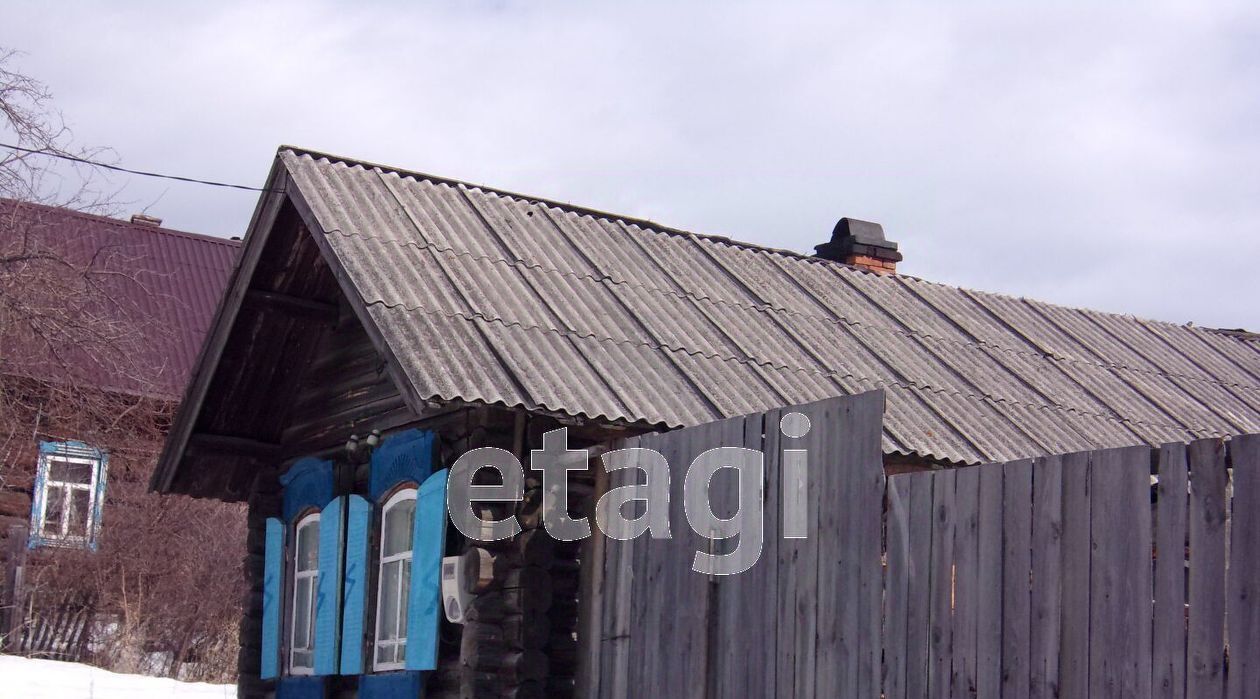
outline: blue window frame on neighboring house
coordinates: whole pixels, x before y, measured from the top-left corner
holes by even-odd
[[[99,534],[108,460],[108,455],[103,451],[77,441],[59,442],[40,442],[38,466],[32,501],[29,547],[54,546],[96,549]]]

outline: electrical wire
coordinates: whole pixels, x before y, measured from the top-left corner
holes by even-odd
[[[94,161],[66,154],[37,149],[32,149],[0,142],[0,147],[14,151],[57,158],[82,164],[135,175],[172,180],[189,183],[259,192],[281,193],[285,190],[274,189],[213,181],[187,177],[136,170],[123,167]]]

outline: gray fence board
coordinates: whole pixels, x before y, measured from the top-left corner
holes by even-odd
[[[907,612],[909,587],[909,494],[905,492],[909,486],[909,481],[901,478],[891,478],[887,484],[887,512],[885,533],[887,552],[886,606],[883,636],[885,645],[884,666],[884,690],[886,699],[906,699],[906,678]]]
[[[1150,665],[1151,563],[1149,490],[1150,450],[1144,446],[1096,452],[1091,475],[1091,490],[1096,502],[1106,504],[1092,509],[1091,624],[1090,683],[1092,696],[1137,698],[1150,696]]]
[[[1091,508],[1089,471],[1091,466],[1089,453],[1078,453],[1063,456],[1063,517],[1062,564],[1063,586],[1061,592],[1061,639],[1060,672],[1061,697],[1088,697],[1089,688],[1090,627],[1089,622],[1090,598],[1090,516]]]
[[[817,532],[814,542],[818,546],[816,682],[816,696],[857,696],[857,626],[858,578],[856,544],[854,540],[855,511],[861,507],[855,499],[851,507],[836,507],[832,504],[820,503]],[[842,435],[846,421],[835,404],[825,404],[807,413],[815,425],[836,424],[838,429],[830,430],[820,428],[812,431],[818,436],[817,462],[810,471],[817,476],[818,489],[823,493],[853,492],[852,475],[839,463]]]
[[[1033,477],[1032,529],[1031,628],[1029,660],[1030,672],[1030,698],[1045,699],[1059,696],[1059,659],[1061,566],[1062,500],[1062,459],[1059,455],[1036,460]]]
[[[1003,590],[1001,600],[1003,620],[1002,627],[1002,697],[1009,699],[1019,699],[1029,696],[1029,659],[1031,624],[1029,577],[1031,573],[1031,537],[1032,461],[1018,461],[1004,465],[1003,510]]]
[[[886,479],[883,467],[882,431],[883,397],[877,394],[868,394],[843,405],[851,420],[845,438],[850,442],[843,451],[843,468],[850,472],[860,504],[854,533],[859,558],[856,563],[859,571],[858,680],[859,696],[879,699],[881,692],[881,662],[883,650],[882,627],[884,577],[882,532],[883,526],[883,496]]]
[[[599,654],[599,697],[609,699],[627,696],[630,658],[631,614],[631,599],[636,571],[632,564],[633,540],[621,541],[609,538],[605,540],[602,582],[604,588],[602,592],[603,608],[599,611],[603,618],[602,626],[603,646]],[[627,469],[608,472],[609,489],[635,483],[637,471]],[[637,448],[641,442],[638,436],[624,441],[621,448]]]
[[[1229,446],[1233,473],[1233,493],[1230,554],[1228,572],[1227,624],[1229,636],[1230,662],[1227,683],[1227,698],[1234,699],[1260,697],[1260,557],[1255,549],[1260,538],[1260,434],[1235,438]]]
[[[1225,518],[1226,474],[1223,446],[1219,439],[1193,441],[1189,446],[1190,479],[1189,528],[1190,532],[1189,579],[1189,623],[1187,653],[1187,694],[1191,697],[1223,697],[1223,681],[1225,590]]]
[[[955,587],[951,687],[951,696],[963,698],[975,695],[977,678],[977,620],[981,599],[978,588],[979,579],[978,546],[980,469],[958,469],[955,479],[955,520],[954,539]]]
[[[1179,699],[1185,696],[1186,640],[1185,607],[1186,601],[1186,557],[1188,490],[1188,475],[1185,444],[1166,444],[1158,452],[1158,479],[1156,512],[1154,601],[1152,667],[1152,696],[1161,699]]]
[[[1002,614],[1003,556],[1003,492],[1004,468],[980,469],[978,523],[978,562],[977,591],[983,601],[977,609],[977,696],[983,699],[1001,695],[1002,645]]]
[[[932,473],[904,475],[902,479],[910,485],[909,550],[907,612],[906,683],[907,697],[927,697],[930,660],[929,619],[931,584],[930,566],[932,525]]]
[[[952,636],[954,513],[955,487],[956,474],[951,470],[932,476],[932,490],[931,581],[929,628],[930,662],[929,667],[929,697],[945,698],[950,697],[952,658]]]

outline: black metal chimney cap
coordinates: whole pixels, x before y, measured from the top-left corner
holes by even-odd
[[[825,259],[843,262],[849,257],[857,255],[895,262],[900,262],[904,258],[897,250],[898,246],[896,242],[886,240],[881,224],[846,217],[840,219],[834,228],[830,242],[815,246],[815,254]]]

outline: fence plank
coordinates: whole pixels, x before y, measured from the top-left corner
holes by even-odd
[[[1193,441],[1188,448],[1191,488],[1189,508],[1190,539],[1189,622],[1187,653],[1187,694],[1191,697],[1221,697],[1223,693],[1224,627],[1225,601],[1225,515],[1226,475],[1223,444],[1218,438]]]
[[[929,634],[929,619],[931,584],[930,570],[932,526],[932,473],[917,473],[900,476],[910,485],[909,550],[906,660],[906,695],[913,699],[927,697],[930,657]]]
[[[973,697],[976,691],[977,655],[977,618],[979,606],[983,603],[978,591],[978,545],[980,468],[961,468],[955,474],[955,519],[954,542],[955,582],[951,684],[951,697]]]
[[[1003,504],[1004,470],[1000,465],[980,466],[978,525],[978,559],[977,592],[982,601],[977,610],[977,639],[976,674],[977,696],[983,699],[1001,697],[1002,683],[1002,606],[1000,602],[1003,586]]]
[[[1029,695],[1029,657],[1031,626],[1029,578],[1031,572],[1032,500],[1032,462],[1028,460],[1009,462],[1004,466],[1003,507],[1003,522],[1002,649],[1002,696],[1007,699],[1018,699]]]
[[[1260,697],[1260,557],[1255,548],[1260,539],[1260,435],[1234,437],[1229,445],[1233,472],[1233,495],[1230,557],[1228,571],[1227,625],[1229,632],[1230,663],[1227,681],[1227,698],[1234,699]]]
[[[1138,698],[1150,696],[1151,547],[1150,542],[1150,450],[1144,446],[1096,451],[1091,472],[1091,496],[1107,506],[1093,508],[1091,515],[1092,562],[1091,567],[1091,629],[1090,683],[1092,696]]]
[[[1164,444],[1159,451],[1155,541],[1156,553],[1154,588],[1154,604],[1152,666],[1152,696],[1158,699],[1182,699],[1185,695],[1186,643],[1185,605],[1186,601],[1185,555],[1187,531],[1188,475],[1185,444]]]
[[[930,636],[929,697],[949,698],[952,660],[952,618],[954,515],[955,484],[956,476],[953,470],[934,473],[933,480],[931,555]]]
[[[1059,697],[1059,661],[1062,507],[1062,459],[1059,455],[1038,459],[1035,463],[1033,477],[1032,542],[1031,635],[1029,661],[1030,667],[1030,697],[1038,699]]]
[[[815,696],[857,696],[857,664],[858,578],[855,533],[856,511],[861,507],[860,496],[853,488],[853,475],[842,461],[840,440],[853,437],[840,434],[848,417],[836,403],[829,402],[808,414],[818,433],[817,448],[809,454],[817,460],[810,472],[817,475],[818,490],[828,494],[828,500],[820,503],[816,541],[818,548],[816,681]],[[824,429],[824,425],[836,425],[837,429]]]
[[[1090,628],[1089,623],[1090,595],[1090,527],[1091,495],[1089,486],[1090,453],[1065,454],[1062,461],[1063,481],[1063,520],[1062,561],[1060,682],[1062,697],[1088,697],[1089,687]]]
[[[777,545],[780,537],[779,502],[780,455],[778,449],[779,411],[773,410],[761,415],[749,416],[744,420],[742,442],[745,447],[761,451],[765,457],[762,504],[764,521],[762,555],[753,567],[742,574],[724,577],[719,580],[717,594],[718,617],[714,625],[718,642],[711,644],[711,652],[718,657],[714,696],[747,697],[772,696],[776,690],[775,675],[777,608],[766,601],[777,599]],[[763,428],[767,437],[763,443]]]
[[[782,448],[805,449],[811,459],[807,472],[806,505],[808,512],[807,539],[779,539],[779,623],[776,676],[778,688],[775,696],[796,699],[814,697],[815,667],[815,640],[817,629],[818,540],[820,500],[818,474],[824,466],[818,462],[819,444],[826,426],[818,422],[805,411],[814,427],[802,438],[780,437]]]
[[[628,696],[631,636],[635,628],[631,623],[632,597],[637,572],[633,564],[634,539],[622,541],[605,537],[604,543],[604,562],[602,602],[602,647],[599,656],[598,686],[600,699],[617,699]],[[609,489],[636,483],[640,477],[637,468],[608,471],[607,480]],[[636,448],[640,446],[640,437],[632,437],[618,444],[618,448]]]
[[[639,691],[647,687],[651,677],[649,663],[656,661],[650,654],[653,648],[659,644],[660,623],[659,616],[653,614],[653,599],[662,594],[659,586],[663,562],[660,550],[673,540],[656,540],[647,536],[637,538],[630,550],[633,573],[632,579],[630,632],[629,639],[629,657],[626,686]],[[643,435],[641,443],[642,448],[655,449],[667,457],[665,439],[660,435]],[[686,527],[685,523],[674,518],[671,506],[670,529],[675,534]],[[671,461],[671,500],[676,499],[680,484],[673,483],[675,467]],[[632,696],[623,693],[618,698]]]
[[[861,503],[854,532],[859,557],[856,562],[859,573],[858,678],[859,698],[881,699],[880,667],[882,654],[881,622],[884,579],[882,560],[882,498],[886,479],[883,465],[882,430],[884,398],[877,394],[866,394],[845,404],[852,417],[847,434],[850,442],[846,450],[846,467],[851,469],[854,487]]]
[[[883,641],[884,645],[884,695],[886,699],[906,699],[906,665],[907,619],[910,544],[908,479],[898,476],[889,478],[887,484],[885,530],[887,569]]]

